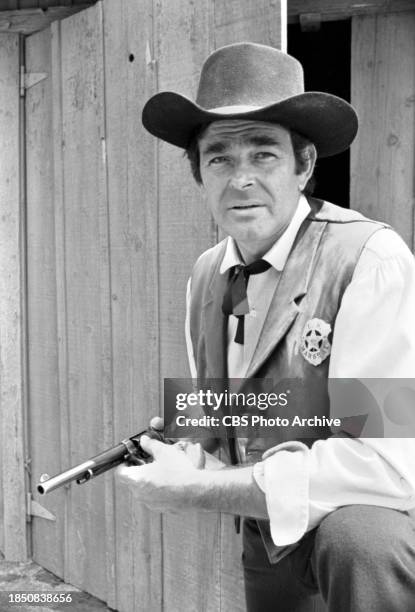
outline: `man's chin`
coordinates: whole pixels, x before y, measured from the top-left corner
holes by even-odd
[[[246,248],[251,248],[256,249],[260,245],[265,245],[267,251],[273,245],[276,240],[273,235],[270,236],[268,232],[260,231],[254,228],[245,228],[245,231],[235,231],[234,227],[232,232],[227,233],[232,236],[238,246]]]

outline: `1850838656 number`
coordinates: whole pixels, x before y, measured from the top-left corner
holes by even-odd
[[[72,603],[72,593],[68,592],[50,592],[46,591],[38,592],[17,592],[8,593],[8,601],[10,604],[39,603]]]

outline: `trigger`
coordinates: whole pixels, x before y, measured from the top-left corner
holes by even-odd
[[[130,455],[126,460],[126,464],[130,466],[141,466],[146,464],[145,460],[141,459],[134,455]]]

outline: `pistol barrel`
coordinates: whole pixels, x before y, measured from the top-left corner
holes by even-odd
[[[85,482],[124,462],[131,452],[131,448],[129,447],[130,439],[128,439],[82,463],[77,465],[38,484],[37,491],[41,494],[46,494],[75,480],[80,484]]]
[[[44,494],[48,493],[75,480],[85,477],[94,466],[93,460],[88,460],[57,475],[52,477],[38,485],[37,489],[39,493]],[[90,476],[85,479],[90,479]]]

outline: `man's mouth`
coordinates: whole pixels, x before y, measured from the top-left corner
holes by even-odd
[[[238,205],[235,205],[230,208],[233,210],[246,210],[250,209],[259,208],[263,206],[264,205],[258,204],[242,204]]]

